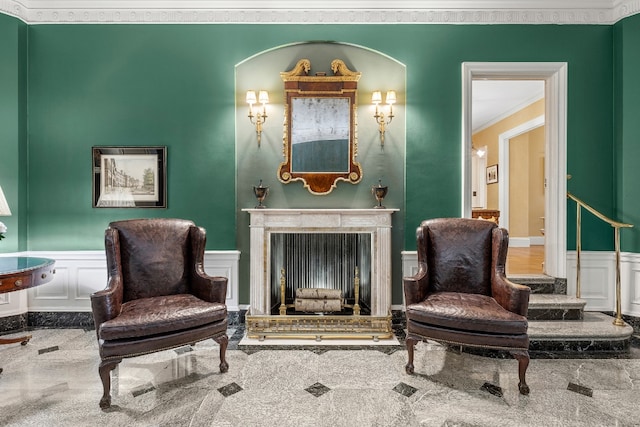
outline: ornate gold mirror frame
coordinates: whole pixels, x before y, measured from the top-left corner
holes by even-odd
[[[362,73],[349,70],[342,60],[336,59],[331,62],[332,77],[319,72],[314,76],[308,76],[311,66],[309,59],[301,59],[292,70],[280,73],[284,83],[285,95],[283,149],[284,160],[279,166],[278,177],[281,182],[286,183],[300,180],[312,194],[322,195],[330,193],[336,186],[338,181],[347,181],[356,185],[362,178],[362,167],[356,160],[357,154],[357,123],[356,108],[357,83]]]

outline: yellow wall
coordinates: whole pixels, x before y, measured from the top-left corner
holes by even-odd
[[[531,131],[513,138],[509,142],[509,168],[510,172],[509,205],[509,234],[513,237],[520,237],[541,236],[542,221],[541,219],[544,215],[544,158],[545,138],[544,125]]]
[[[543,191],[544,161],[544,125],[530,132],[511,139],[509,148],[510,160],[509,171],[519,171],[519,174],[510,173],[510,203],[509,234],[513,237],[541,236],[540,230],[542,223],[540,217],[544,216],[544,195]],[[544,99],[541,99],[491,126],[473,134],[472,140],[475,147],[487,146],[487,167],[499,163],[499,152],[498,141],[499,135],[520,125],[544,114]],[[487,209],[499,209],[499,184],[487,184]],[[498,165],[499,177],[503,168]]]
[[[529,213],[528,236],[542,236],[541,230],[544,226],[543,218],[545,214],[544,209],[544,166],[545,144],[545,128],[542,126],[529,132]]]
[[[528,218],[529,204],[529,136],[530,134],[526,133],[513,138],[509,142],[509,169],[510,173],[509,178],[509,233],[511,237],[524,237],[528,236],[528,221],[524,220]]]

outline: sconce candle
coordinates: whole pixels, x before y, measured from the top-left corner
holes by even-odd
[[[381,91],[374,91],[372,95],[372,102],[375,106],[375,112],[374,117],[379,127],[379,130],[381,145],[384,145],[384,135],[386,131],[386,126],[389,125],[394,117],[393,110],[393,104],[396,103],[396,94],[394,90],[390,90],[386,92],[385,103],[389,106],[389,110],[386,116],[386,121],[385,118],[385,113],[379,108],[379,104],[382,102],[382,98]]]
[[[256,126],[256,132],[257,136],[258,146],[260,146],[261,141],[262,127],[267,118],[266,109],[266,105],[269,101],[268,92],[264,90],[260,90],[257,98],[255,91],[249,90],[246,94],[246,101],[249,105],[249,112],[248,116],[250,120],[250,122]],[[253,106],[257,101],[262,105],[262,112],[255,113],[254,115]]]

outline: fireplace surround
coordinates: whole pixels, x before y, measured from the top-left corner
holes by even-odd
[[[251,338],[282,337],[314,338],[349,337],[390,338],[392,334],[391,325],[391,215],[399,209],[243,209],[250,214],[250,306],[246,317],[247,336]],[[347,297],[352,298],[353,284],[348,276],[332,280],[326,279],[341,265],[347,266],[347,276],[354,263],[364,274],[356,280],[361,283],[360,293],[365,310],[358,314],[348,311],[340,313],[284,313],[276,309],[282,302],[277,291],[282,284],[273,282],[279,278],[297,283],[287,283],[286,295],[293,295],[296,288],[315,288],[342,289]],[[278,244],[291,245],[299,240],[305,242],[297,249],[289,247],[283,252],[292,253],[297,262],[287,262],[289,272],[283,271],[283,265],[272,265],[282,258],[282,254],[275,254]],[[324,252],[333,252],[328,258],[330,265],[314,265],[316,260],[326,258],[315,252],[314,246],[320,246]],[[325,239],[321,236],[328,234],[337,236],[338,244],[332,243],[337,239]],[[337,247],[346,246],[345,253],[336,255]],[[310,272],[295,270],[308,268],[309,264],[313,265]],[[304,234],[303,239],[296,239],[297,234]],[[316,240],[320,241],[311,245],[307,242]],[[327,275],[317,274],[326,270]],[[352,259],[346,259],[351,252]]]

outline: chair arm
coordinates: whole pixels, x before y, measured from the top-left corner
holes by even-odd
[[[204,228],[196,226],[191,226],[190,233],[192,248],[192,257],[194,261],[194,270],[191,279],[190,287],[193,294],[199,298],[206,301],[211,302],[225,303],[226,299],[228,278],[220,276],[210,276],[205,272],[203,263],[206,240],[206,232]]]
[[[91,295],[91,305],[95,326],[97,333],[101,324],[118,316],[121,310],[123,293],[121,276],[111,276],[106,289],[96,292]]]
[[[514,283],[509,280],[502,274],[495,274],[492,281],[492,296],[503,308],[526,317],[527,316],[530,292],[530,287],[523,285]]]
[[[428,272],[426,263],[419,263],[419,269],[416,275],[403,278],[403,284],[405,299],[405,304],[406,306],[417,303],[424,300],[428,286]]]
[[[104,290],[96,292],[91,295],[91,303],[95,326],[97,333],[101,324],[118,316],[120,312],[123,299],[123,285],[121,269],[120,248],[119,235],[117,230],[109,227],[105,232],[105,248],[107,264],[108,281],[107,286]]]
[[[204,301],[211,302],[226,303],[226,299],[228,278],[220,276],[209,276],[203,272],[197,272],[195,276],[192,278],[191,285],[191,290],[193,294]]]

